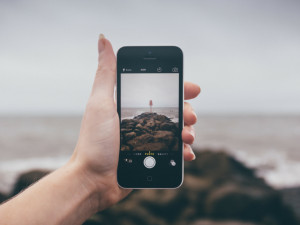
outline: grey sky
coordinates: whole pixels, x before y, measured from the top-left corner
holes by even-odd
[[[185,79],[200,84],[203,94],[196,100],[192,101],[194,109],[202,113],[300,113],[300,107],[300,2],[295,0],[279,1],[242,1],[238,0],[200,1],[76,1],[32,1],[0,1],[0,114],[53,114],[83,113],[90,91],[97,64],[97,51],[96,44],[99,33],[103,33],[111,40],[115,51],[123,45],[178,45],[184,50]]]
[[[178,74],[170,73],[157,73],[135,74],[126,73],[121,75],[121,101],[122,107],[149,107],[149,102],[151,99],[153,103],[153,107],[178,107],[179,95],[179,79]]]

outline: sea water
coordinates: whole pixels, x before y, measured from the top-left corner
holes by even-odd
[[[257,174],[265,179],[268,183],[277,188],[300,186],[300,116],[228,116],[198,115],[198,122],[195,127],[196,133],[196,139],[194,145],[194,149],[209,149],[213,151],[225,151],[237,158],[250,167],[257,169]],[[81,118],[80,116],[60,116],[52,117],[41,116],[37,117],[0,117],[0,192],[7,192],[11,189],[17,176],[23,172],[32,169],[54,169],[59,167],[66,163],[70,157],[76,144],[79,133]],[[171,110],[162,109],[156,113],[163,113],[174,120],[178,119],[178,115]],[[128,118],[138,115],[146,109],[140,109],[133,113],[129,111],[123,111],[124,118]]]
[[[149,106],[148,108],[122,108],[121,111],[121,119],[131,119],[134,117],[146,112],[151,112],[159,114],[164,115],[171,119],[172,122],[178,122],[179,112],[178,108],[174,107],[153,107],[151,110]]]

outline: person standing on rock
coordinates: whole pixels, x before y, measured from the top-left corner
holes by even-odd
[[[150,109],[151,114],[152,112],[152,108],[153,104],[152,100],[149,101]]]
[[[119,116],[116,110],[116,104],[114,98],[114,90],[116,79],[116,59],[110,42],[101,34],[98,43],[98,67],[91,93],[82,122],[78,141],[72,156],[66,164],[43,178],[13,198],[9,200],[0,206],[0,224],[20,224],[24,225],[41,224],[81,224],[96,212],[103,210],[116,203],[129,194],[131,190],[120,188],[117,182],[117,170],[120,141]],[[184,143],[184,157],[187,162],[196,158],[190,146],[193,142],[195,136],[192,125],[196,123],[197,117],[190,104],[185,101],[184,110],[184,119],[185,125],[182,132],[182,139]],[[185,81],[184,88],[185,99],[194,99],[200,92],[200,86]]]

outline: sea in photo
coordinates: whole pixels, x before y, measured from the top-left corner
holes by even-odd
[[[150,107],[142,108],[141,107],[137,108],[130,108],[122,107],[121,112],[121,120],[126,119],[132,119],[132,118],[141,114],[145,112],[153,112],[159,114],[164,115],[171,119],[172,122],[177,123],[178,121],[179,115],[179,111],[178,107],[153,107],[151,111]]]

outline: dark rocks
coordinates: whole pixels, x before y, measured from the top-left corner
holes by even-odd
[[[26,188],[40,179],[44,176],[48,174],[51,171],[41,170],[31,170],[31,171],[23,173],[18,177],[16,182],[14,186],[14,188],[12,192],[12,196],[16,195],[24,189]]]
[[[129,145],[133,148],[143,145],[146,143],[149,143],[153,141],[153,135],[152,135],[148,133],[144,134],[142,134],[131,140],[126,143]]]
[[[300,219],[300,187],[297,187],[293,188],[285,188],[279,191],[281,192],[283,196],[283,200],[293,208],[298,218]]]
[[[48,174],[51,171],[41,170],[31,170],[31,171],[23,173],[18,177],[11,193],[7,195],[0,193],[0,203],[16,195],[20,192],[28,187],[40,179],[44,176]]]
[[[282,206],[282,202],[279,195],[276,191],[267,189],[250,186],[246,186],[234,184],[225,184],[214,190],[212,190],[207,197],[205,204],[206,211],[209,216],[213,218],[220,219],[229,219],[234,218],[249,221],[273,221],[272,224],[276,224],[275,222],[279,220],[279,218],[273,218],[277,217],[276,213]],[[269,218],[268,214],[273,215]]]
[[[258,223],[275,225],[284,224],[299,224],[293,211],[285,203],[280,192],[267,185],[263,179],[256,177],[255,171],[246,167],[241,163],[225,153],[220,152],[216,153],[207,151],[206,152],[202,152],[197,155],[197,163],[186,163],[186,173],[190,173],[195,176],[198,175],[200,179],[205,180],[210,184],[207,188],[206,194],[203,200],[204,201],[203,208],[206,216],[216,219],[233,219],[245,221],[260,222]]]
[[[130,151],[130,147],[126,145],[122,145],[121,147],[121,151]]]
[[[7,199],[7,196],[4,194],[0,192],[0,203],[1,203]]]
[[[192,162],[185,163],[185,177],[183,185],[178,189],[163,189],[135,190],[126,198],[114,206],[106,210],[95,215],[83,224],[88,225],[104,224],[125,225],[166,225],[170,224],[177,225],[185,224],[196,225],[297,225],[299,222],[291,208],[287,206],[282,197],[281,192],[284,192],[285,199],[288,203],[291,197],[298,208],[299,198],[299,189],[277,191],[266,184],[263,179],[257,177],[254,170],[248,168],[238,161],[224,153],[220,152],[201,151],[196,153],[197,159]],[[35,170],[20,175],[15,186],[14,194],[27,187],[48,173],[48,171],[43,171]]]
[[[154,113],[144,113],[137,116],[132,119],[126,119],[122,120],[121,125],[121,151],[174,151],[178,150],[178,123],[174,123],[168,117]]]
[[[147,224],[165,225],[170,224],[179,225],[183,224],[202,225],[292,225],[299,224],[293,211],[283,202],[281,194],[266,184],[263,179],[256,177],[255,171],[246,167],[238,161],[224,153],[220,152],[201,151],[195,154],[197,157],[195,161],[186,163],[185,168],[185,179],[183,185],[178,189],[134,190],[126,199],[107,210],[98,214],[93,217],[93,222],[98,221],[98,224],[133,225]]]
[[[225,221],[220,221],[204,220],[198,220],[200,221],[195,221],[197,222],[190,224],[193,225],[256,225],[253,223],[237,221],[231,221],[233,220]]]
[[[133,151],[142,151],[146,149],[150,151],[161,151],[163,150],[168,151],[169,149],[168,150],[168,145],[167,145],[164,143],[159,143],[155,142],[157,143],[146,143],[142,145],[138,146],[137,145],[134,149],[133,147]]]
[[[125,139],[123,140],[127,140],[127,141],[135,137],[136,137],[136,133],[134,132],[127,132],[129,133],[125,133],[123,138]]]
[[[175,139],[174,137],[174,133],[170,131],[155,131],[153,135],[154,139],[155,142],[159,142],[167,144],[169,146],[174,146],[174,145],[177,141],[176,137]]]
[[[168,123],[164,122],[166,123],[161,123],[159,126],[161,130],[175,130],[176,128],[176,126],[173,122],[173,124],[169,122]]]

